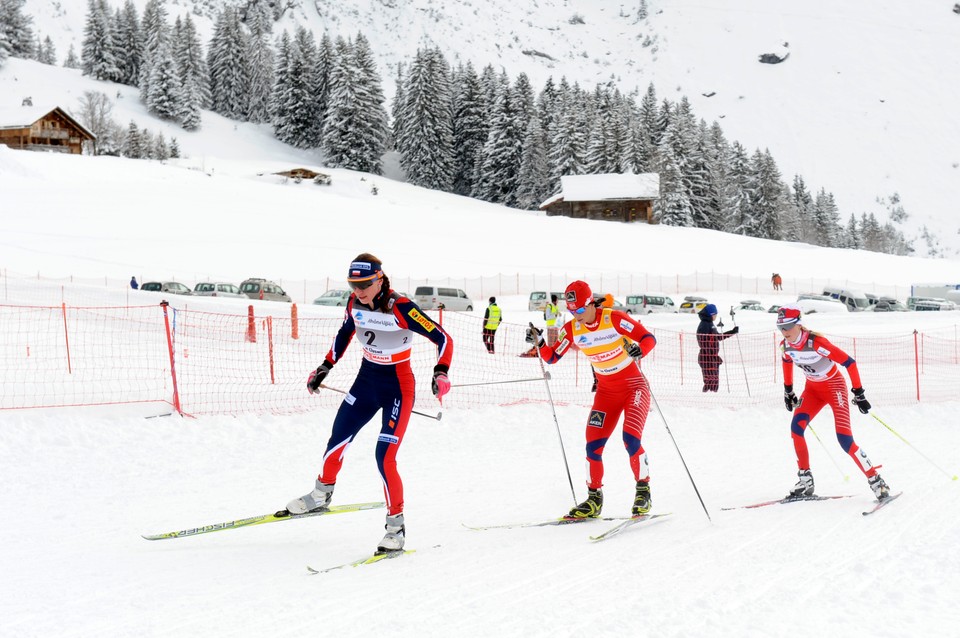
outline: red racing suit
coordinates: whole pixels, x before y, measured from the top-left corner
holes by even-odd
[[[799,469],[810,470],[809,454],[804,436],[807,426],[825,405],[830,405],[834,415],[836,435],[840,445],[868,478],[874,476],[879,466],[873,466],[866,454],[853,440],[847,387],[837,364],[846,368],[854,389],[862,386],[856,361],[821,335],[802,329],[798,342],[790,344],[781,339],[784,384],[792,387],[794,364],[801,369],[807,379],[800,398],[800,402],[794,410],[791,425],[791,431]]]
[[[604,308],[598,310],[594,324],[584,324],[576,319],[567,322],[560,330],[556,344],[542,346],[539,353],[548,364],[557,363],[572,346],[581,350],[590,362],[598,380],[597,389],[586,426],[586,458],[589,489],[601,488],[604,470],[602,456],[606,444],[623,413],[623,443],[629,454],[630,464],[636,481],[649,481],[648,460],[641,439],[651,400],[650,390],[646,379],[635,362],[625,351],[624,338],[629,343],[636,342],[645,356],[655,347],[656,339],[640,322],[621,311]]]

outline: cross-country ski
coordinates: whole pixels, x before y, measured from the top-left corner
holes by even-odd
[[[559,518],[539,521],[499,524],[484,526],[472,526],[465,524],[461,524],[468,529],[476,531],[540,527],[553,526],[561,526],[584,523],[594,521],[622,521],[629,520],[629,517],[589,517],[583,518],[561,517]]]
[[[874,506],[870,509],[862,512],[862,516],[867,516],[872,514],[878,511],[883,508],[890,503],[901,496],[903,493],[902,491],[895,494],[893,494],[882,500],[878,501],[874,501]]]
[[[633,517],[620,523],[600,534],[596,536],[590,536],[590,541],[597,542],[607,540],[622,533],[628,529],[645,522],[663,518],[671,515],[668,513],[662,514],[644,515]]]
[[[417,552],[413,549],[408,550],[395,550],[376,554],[345,563],[326,568],[316,569],[308,565],[307,569],[310,575],[314,575],[326,573],[348,567],[355,567],[373,564],[385,560],[393,559]]]
[[[728,511],[742,509],[754,509],[774,505],[813,501],[821,501],[838,499],[851,498],[853,495],[831,495],[825,496],[812,495],[808,496],[798,496],[794,497],[790,496],[778,499],[760,502],[751,504],[721,508],[721,511]]]

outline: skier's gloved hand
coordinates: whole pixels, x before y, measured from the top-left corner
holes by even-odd
[[[598,378],[594,373],[593,380],[591,390],[592,393],[596,393],[598,386]]]
[[[853,388],[852,391],[854,395],[852,401],[858,408],[862,414],[868,414],[872,406],[869,401],[865,398],[865,391],[861,388]]]
[[[735,327],[730,330],[725,332],[724,334],[727,335],[734,335],[739,333],[739,326],[733,326]]]
[[[631,342],[626,346],[625,350],[628,355],[636,361],[639,361],[643,357],[643,353],[639,345],[635,342]]]
[[[450,391],[451,384],[447,375],[448,370],[446,366],[437,364],[434,369],[431,385],[431,389],[435,397],[440,399]]]
[[[793,385],[784,385],[784,400],[785,406],[788,411],[792,411],[799,405],[800,401],[793,391]]]
[[[526,343],[540,347],[544,347],[545,343],[542,337],[542,330],[533,326],[527,327],[525,338]]]
[[[332,364],[325,360],[317,369],[311,372],[308,378],[307,385],[308,391],[312,394],[319,393],[319,387],[332,368]]]

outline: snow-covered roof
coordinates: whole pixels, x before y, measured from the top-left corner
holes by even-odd
[[[37,106],[0,106],[0,129],[12,129],[28,127],[53,111],[59,109],[72,123],[85,132],[92,138],[97,137],[63,109],[55,105],[47,104],[42,104]]]
[[[566,201],[591,201],[637,199],[659,199],[659,173],[645,173],[643,174],[615,174],[569,175],[561,177],[561,191],[539,205],[541,209],[561,200]]]

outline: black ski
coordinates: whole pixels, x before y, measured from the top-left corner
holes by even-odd
[[[812,495],[810,496],[801,496],[793,497],[789,496],[784,498],[746,505],[723,508],[720,511],[727,511],[741,509],[750,509],[764,507],[772,505],[783,504],[806,501],[818,501],[847,498],[853,497],[850,495],[834,495],[826,496]]]

